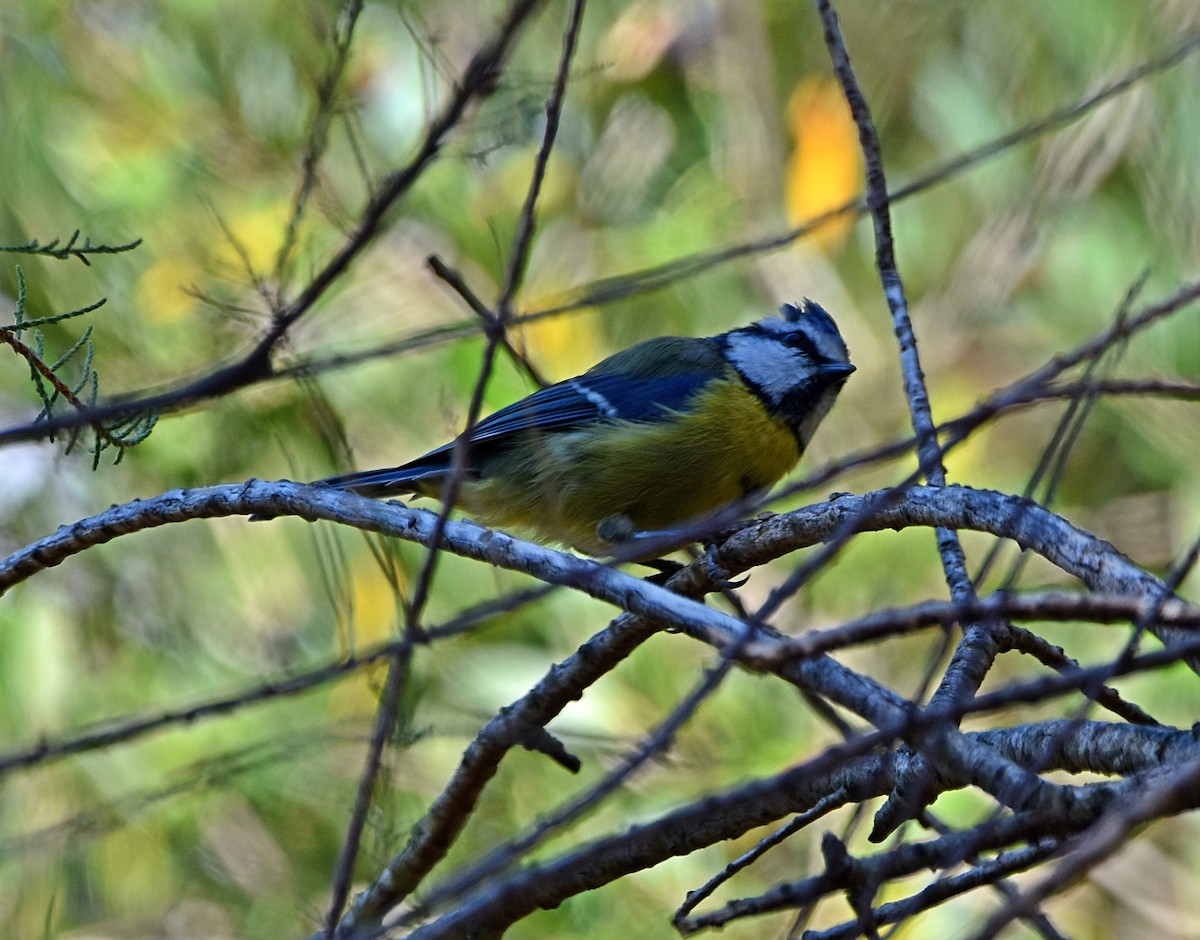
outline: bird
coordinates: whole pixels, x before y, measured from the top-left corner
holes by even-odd
[[[598,557],[611,556],[641,535],[674,531],[700,523],[735,501],[764,494],[796,465],[854,367],[834,319],[818,304],[806,299],[755,322],[711,337],[665,336],[644,341],[612,355],[579,376],[550,385],[490,415],[471,428],[456,506],[487,526],[524,533]],[[316,483],[376,498],[409,495],[439,498],[450,476],[461,436],[401,466],[332,476]]]

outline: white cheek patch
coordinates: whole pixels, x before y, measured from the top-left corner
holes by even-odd
[[[811,371],[811,364],[801,351],[785,346],[772,336],[745,332],[735,332],[728,335],[729,358],[740,372],[774,402],[778,403],[793,389],[805,382]]]

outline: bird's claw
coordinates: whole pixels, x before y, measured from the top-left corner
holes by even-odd
[[[733,590],[743,587],[750,579],[749,575],[735,580],[729,579],[726,573],[717,560],[717,544],[711,544],[706,547],[703,558],[706,574],[715,587],[721,590]]]

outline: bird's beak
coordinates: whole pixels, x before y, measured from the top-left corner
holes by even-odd
[[[856,367],[848,362],[846,363],[831,363],[821,366],[820,370],[821,376],[831,382],[844,379],[857,370]]]

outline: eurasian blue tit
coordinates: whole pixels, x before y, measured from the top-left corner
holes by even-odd
[[[834,320],[816,303],[806,300],[748,326],[707,338],[664,337],[646,341],[608,357],[580,376],[546,387],[482,420],[472,430],[457,504],[486,525],[521,531],[595,555],[608,555],[628,533],[664,530],[694,523],[736,499],[764,492],[794,467],[854,367]],[[376,498],[410,494],[439,497],[450,473],[456,440],[401,466],[327,478],[318,482]]]

